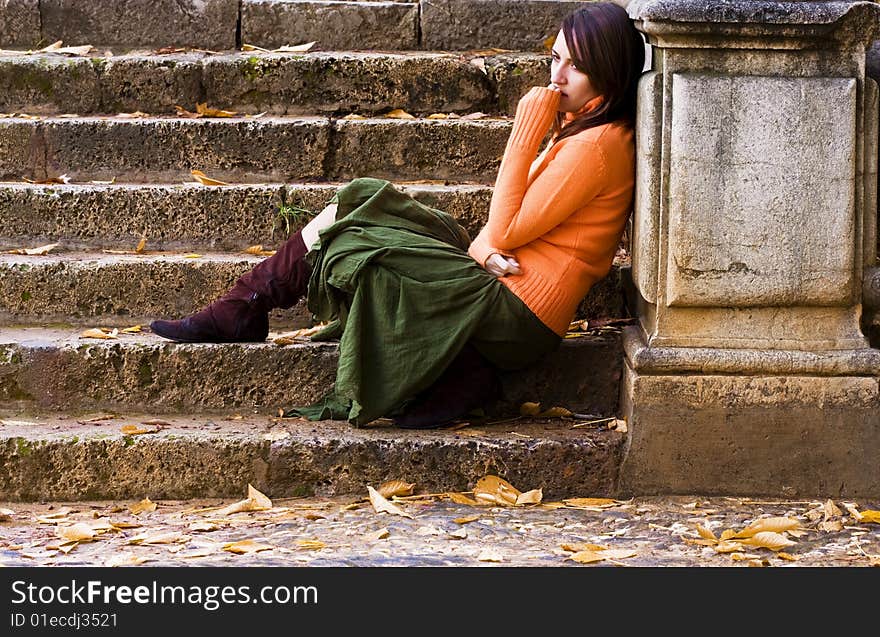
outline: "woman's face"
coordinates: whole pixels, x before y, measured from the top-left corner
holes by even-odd
[[[589,101],[599,95],[590,82],[588,75],[577,69],[570,56],[563,32],[559,31],[552,49],[551,76],[551,87],[559,88],[561,95],[559,110],[563,112],[577,112]]]

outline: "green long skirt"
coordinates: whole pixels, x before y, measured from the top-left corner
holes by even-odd
[[[450,214],[423,205],[384,180],[361,178],[339,189],[334,200],[339,206],[335,223],[320,232],[319,240],[307,257],[312,269],[307,299],[308,307],[316,319],[330,323],[314,340],[340,339],[336,384],[331,392],[312,406],[292,408],[285,415],[312,419],[345,419],[357,426],[402,413],[407,403],[434,383],[468,341],[500,370],[522,369],[558,346],[560,337],[541,322],[515,294],[466,254],[470,238]]]

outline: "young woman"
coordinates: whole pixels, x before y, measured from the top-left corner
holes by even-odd
[[[552,49],[550,85],[530,89],[520,100],[494,188],[487,223],[473,242],[449,214],[424,206],[380,179],[357,179],[340,189],[331,204],[275,253],[240,278],[228,293],[191,317],[176,321],[153,321],[154,333],[179,342],[263,341],[268,335],[268,311],[274,307],[289,308],[305,294],[312,314],[331,323],[322,335],[341,338],[335,390],[314,406],[289,411],[312,419],[345,418],[357,426],[386,416],[402,427],[439,427],[490,399],[498,389],[496,369],[522,369],[557,347],[586,292],[609,272],[632,204],[634,184],[634,124],[637,82],[644,65],[644,43],[622,7],[609,2],[590,2],[566,17]],[[548,146],[538,155],[540,145],[552,128]]]

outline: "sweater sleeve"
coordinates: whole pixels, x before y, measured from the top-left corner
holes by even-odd
[[[497,252],[510,251],[528,243],[550,231],[596,196],[604,183],[606,175],[606,163],[601,148],[593,142],[572,137],[559,142],[559,147],[545,168],[532,183],[528,184],[529,169],[543,137],[547,131],[558,106],[559,95],[550,89],[536,88],[527,93],[519,105],[515,122],[495,185],[484,235],[483,242]]]

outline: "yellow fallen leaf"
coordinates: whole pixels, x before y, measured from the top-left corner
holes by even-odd
[[[780,551],[776,554],[778,558],[788,561],[798,561],[799,558],[786,552]]]
[[[136,566],[151,560],[150,558],[142,556],[137,556],[132,553],[122,553],[112,557],[105,562],[105,566],[111,567],[132,566]]]
[[[26,248],[9,250],[8,253],[13,254],[36,256],[41,256],[47,254],[61,244],[56,242],[57,243],[48,244],[34,248]]]
[[[766,548],[774,551],[778,551],[788,546],[797,544],[783,535],[772,531],[761,531],[749,537],[735,540],[740,543],[761,548]]]
[[[147,240],[145,235],[142,235],[137,246],[136,247],[135,252],[137,253],[141,253],[144,251],[146,244]]]
[[[245,253],[250,254],[258,255],[263,252],[263,248],[262,244],[253,245],[248,247],[244,250]]]
[[[488,475],[481,478],[475,486],[473,492],[476,500],[485,503],[492,503],[507,506],[515,505],[521,492],[508,482],[500,477],[492,475]]]
[[[540,412],[537,417],[568,417],[572,415],[571,411],[563,407],[559,407],[557,406]]]
[[[108,332],[103,330],[100,328],[91,328],[81,333],[79,337],[82,338],[107,339],[117,339],[118,330],[115,329]]]
[[[761,559],[761,556],[754,554],[734,552],[730,554],[731,560],[736,561],[746,561],[750,560]]]
[[[204,255],[197,253],[189,253],[183,255],[183,258],[192,259],[202,258]]]
[[[716,540],[714,533],[710,530],[700,525],[697,525],[697,530],[700,536],[705,539],[712,540]]]
[[[222,110],[208,107],[207,103],[196,103],[196,112],[205,117],[211,117],[228,118],[233,117],[238,114],[237,112]]]
[[[395,109],[383,115],[387,118],[398,119],[415,119],[415,117],[402,109]]]
[[[142,329],[140,325],[137,325],[125,328],[124,328],[119,331],[122,333],[139,333],[143,330]]]
[[[304,539],[302,540],[297,540],[296,543],[299,548],[306,550],[318,550],[322,549],[326,547],[325,543],[321,541],[312,539]]]
[[[616,500],[608,498],[569,498],[562,501],[567,507],[590,507],[609,508],[617,505],[619,503]]]
[[[406,482],[399,480],[390,480],[379,486],[378,493],[384,497],[389,499],[395,496],[405,496],[412,495],[415,484]]]
[[[88,525],[84,523],[77,523],[69,526],[58,526],[56,530],[57,535],[67,541],[74,542],[84,541],[93,539],[98,533]]]
[[[387,513],[410,518],[414,517],[389,501],[371,486],[368,486],[369,499],[376,513]]]
[[[604,551],[607,547],[591,543],[580,543],[578,544],[564,544],[560,546],[563,550],[575,553],[586,551]]]
[[[785,531],[797,529],[801,524],[797,519],[785,517],[771,517],[756,520],[740,531],[731,537],[731,539],[752,537],[758,533],[765,532],[770,532],[781,533]]]
[[[864,523],[875,523],[880,524],[880,511],[874,510],[867,510],[860,512],[859,522]]]
[[[156,510],[157,504],[153,502],[148,498],[146,498],[135,504],[130,506],[129,509],[133,515],[137,516],[141,513],[148,512],[152,512]]]
[[[429,115],[428,114],[427,119],[448,119],[449,115],[445,113],[433,113]]]
[[[453,492],[449,492],[444,495],[448,497],[453,503],[474,506],[481,504],[473,499],[463,494]]]
[[[458,524],[463,525],[473,522],[481,518],[477,514],[472,516],[468,516],[456,518],[452,521]]]
[[[272,508],[272,503],[270,499],[248,483],[248,498],[229,505],[217,511],[217,515],[222,517],[236,513],[245,512],[266,510]]]
[[[144,434],[157,433],[161,428],[153,426],[149,427],[142,427],[138,425],[128,424],[130,425],[123,425],[120,430],[124,435],[140,435]]]
[[[238,554],[242,554],[253,553],[266,550],[270,550],[274,548],[274,546],[266,544],[262,544],[250,539],[223,544],[222,550]]]
[[[621,549],[604,549],[602,550],[587,550],[578,552],[573,554],[568,558],[576,562],[587,564],[605,560],[619,560],[633,557],[637,554],[635,550]]]
[[[723,540],[718,542],[714,546],[716,552],[723,553],[729,553],[741,551],[743,547],[739,542],[733,541]]]
[[[517,496],[515,504],[519,505],[536,504],[540,504],[542,499],[542,489],[541,488],[528,491]]]
[[[191,174],[200,184],[205,185],[212,185],[221,186],[230,185],[226,182],[225,182],[207,177],[205,173],[199,170],[191,170]]]
[[[540,403],[530,402],[524,402],[520,407],[519,411],[520,415],[527,416],[537,416],[540,412]]]

